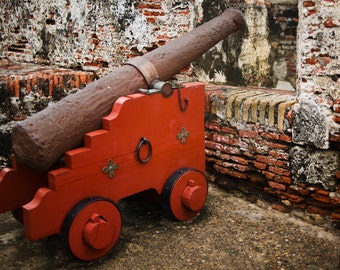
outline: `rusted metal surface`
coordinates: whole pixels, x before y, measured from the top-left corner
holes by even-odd
[[[83,135],[88,132],[99,128],[101,124],[101,118],[109,113],[114,102],[118,97],[137,92],[139,88],[148,88],[151,80],[158,79],[162,81],[167,81],[197,58],[207,51],[218,42],[239,29],[244,25],[243,15],[240,11],[233,9],[228,9],[219,16],[193,30],[179,38],[144,55],[137,63],[141,63],[143,58],[149,65],[147,70],[152,70],[150,74],[146,71],[140,72],[135,66],[125,65],[97,81],[92,83],[82,90],[56,103],[49,106],[44,110],[19,123],[13,128],[12,139],[13,150],[18,161],[32,168],[40,170],[47,170],[67,151],[80,145],[83,139]]]

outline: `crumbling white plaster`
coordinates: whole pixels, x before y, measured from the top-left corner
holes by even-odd
[[[264,4],[256,6],[248,6],[244,14],[247,26],[248,32],[248,37],[244,39],[242,44],[241,53],[238,60],[238,64],[242,70],[243,76],[245,78],[250,82],[258,86],[262,86],[260,81],[257,79],[263,76],[267,77],[270,72],[269,56],[271,48],[268,40],[268,36],[267,17],[268,19],[267,9]]]

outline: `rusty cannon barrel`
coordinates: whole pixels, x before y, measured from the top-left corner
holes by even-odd
[[[219,16],[203,24],[182,36],[142,56],[134,58],[126,64],[87,86],[74,94],[68,96],[56,103],[50,105],[42,111],[33,115],[25,120],[17,123],[13,128],[12,135],[12,145],[14,154],[18,162],[40,171],[48,170],[54,163],[62,157],[65,152],[79,146],[82,143],[85,133],[101,128],[101,119],[110,112],[115,101],[118,97],[135,93],[141,88],[151,88],[156,81],[167,81],[197,58],[206,52],[218,42],[239,29],[244,25],[244,19],[242,13],[235,9],[227,9]],[[170,93],[165,91],[165,96]]]

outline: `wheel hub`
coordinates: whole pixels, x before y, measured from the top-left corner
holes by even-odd
[[[93,213],[90,218],[88,222],[85,225],[83,231],[83,239],[85,243],[94,249],[95,249],[99,250],[104,248],[110,244],[111,240],[111,236],[112,236],[114,232],[111,224],[102,218],[99,214],[95,213]]]
[[[189,180],[187,185],[184,189],[181,197],[183,205],[189,209],[193,211],[197,211],[203,207],[201,206],[205,203],[206,197],[206,195],[204,190],[202,186],[196,185],[196,184],[194,180]]]

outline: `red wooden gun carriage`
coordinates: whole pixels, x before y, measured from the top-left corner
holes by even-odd
[[[64,166],[44,172],[40,172],[15,163],[12,169],[4,169],[0,176],[0,212],[14,211],[23,223],[26,237],[31,240],[37,240],[55,234],[66,233],[70,249],[75,256],[84,260],[93,260],[103,256],[111,250],[118,238],[122,223],[120,213],[116,203],[121,199],[140,192],[152,189],[161,196],[165,209],[172,218],[179,220],[186,220],[196,215],[204,205],[207,194],[207,184],[204,174],[205,169],[204,148],[204,84],[192,83],[174,91],[167,99],[159,93],[149,95],[138,93],[121,97],[115,102],[110,114],[102,119],[102,128],[88,133],[84,136],[84,146],[66,152],[64,158]],[[183,100],[187,101],[186,106],[179,103],[178,94]]]

